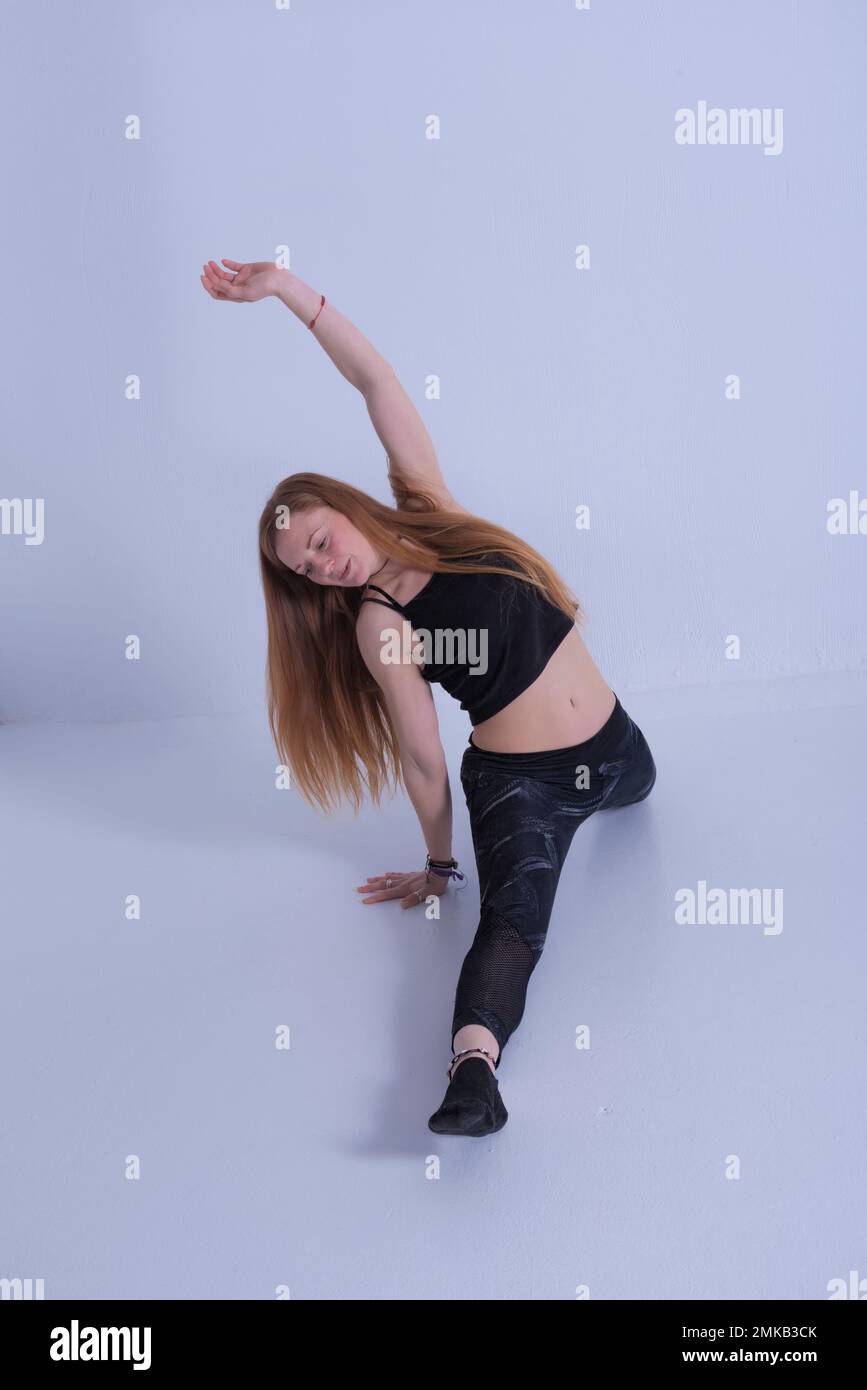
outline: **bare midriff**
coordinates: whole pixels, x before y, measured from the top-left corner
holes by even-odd
[[[538,677],[530,686],[498,713],[474,726],[471,739],[478,748],[496,752],[541,752],[571,746],[591,738],[604,726],[615,706],[615,695],[597,668],[577,626],[561,642]],[[391,592],[400,604],[407,604],[424,588],[432,573],[404,567],[392,580]]]
[[[571,746],[591,738],[604,726],[615,706],[615,695],[601,675],[576,626],[562,641],[535,682],[498,713],[474,726],[471,739],[477,747],[497,752],[538,752]]]

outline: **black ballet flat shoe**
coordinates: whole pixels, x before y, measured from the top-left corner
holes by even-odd
[[[448,1086],[442,1105],[428,1120],[428,1126],[434,1133],[480,1137],[499,1131],[506,1124],[508,1113],[499,1092],[498,1082],[486,1060],[480,1057],[469,1057],[458,1066]]]

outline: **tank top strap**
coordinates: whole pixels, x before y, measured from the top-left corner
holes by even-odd
[[[388,600],[387,604],[383,604],[383,606],[389,606],[399,612],[403,613],[405,609],[389,594],[379,586],[369,582],[364,588],[372,589],[381,594]],[[369,601],[379,603],[383,600],[373,599],[367,600],[366,594],[361,601]]]

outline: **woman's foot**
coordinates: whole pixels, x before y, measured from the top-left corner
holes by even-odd
[[[462,1059],[451,1071],[451,1077],[442,1106],[429,1118],[428,1125],[434,1133],[481,1137],[498,1131],[506,1124],[508,1114],[499,1092],[498,1082],[492,1067],[484,1056],[471,1055]]]

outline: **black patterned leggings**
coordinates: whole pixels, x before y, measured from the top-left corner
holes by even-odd
[[[469,744],[461,764],[461,781],[469,811],[479,882],[481,919],[472,945],[464,960],[457,987],[452,1027],[452,1048],[456,1031],[469,1024],[481,1024],[495,1034],[501,1052],[523,1017],[529,979],[542,954],[561,870],[576,829],[597,810],[626,806],[647,797],[655,782],[656,768],[645,736],[625,711],[615,693],[616,703],[608,721],[591,739],[571,747],[538,753],[494,753]]]

